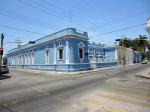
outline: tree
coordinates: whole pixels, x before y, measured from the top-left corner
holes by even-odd
[[[148,45],[149,44],[147,40],[146,41],[147,37],[144,35],[139,35],[139,45],[141,49],[141,52],[145,53],[145,50]]]
[[[147,47],[150,51],[150,44],[147,39],[147,36],[145,35],[139,35],[137,38],[133,39],[132,39],[125,37],[122,39],[120,39],[119,45],[122,46],[129,48],[131,48],[135,51],[137,51],[141,52],[142,56],[142,59],[146,58],[145,57],[149,58],[146,56],[150,56],[145,54],[147,53],[145,51]]]

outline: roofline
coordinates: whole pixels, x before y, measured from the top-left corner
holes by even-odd
[[[63,29],[54,33],[51,34],[43,37],[35,40],[35,42],[39,40],[41,40],[50,36],[52,36],[59,33],[59,32],[63,32],[63,31],[71,29],[72,30],[79,30],[75,28],[66,28],[64,29]],[[13,53],[13,49],[14,50],[19,48],[18,47],[14,48],[8,51],[7,54],[11,54],[10,53],[8,53],[12,51]],[[20,48],[24,46],[29,45],[27,42],[26,44],[25,44],[21,46],[20,47]],[[85,33],[86,34],[88,33],[83,31],[83,35]],[[59,38],[55,38],[54,40],[60,38],[62,37],[57,37]],[[77,34],[73,34],[71,35],[75,35]],[[34,46],[33,44],[32,48]],[[87,38],[88,40],[88,35]],[[46,42],[41,42],[44,43]],[[70,35],[69,33],[68,35]],[[67,35],[67,34],[66,33],[66,35]]]

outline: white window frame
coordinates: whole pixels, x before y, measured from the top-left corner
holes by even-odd
[[[30,64],[30,53],[29,51],[27,58],[28,56],[28,64]]]
[[[25,66],[27,63],[27,54],[23,55],[25,56]]]
[[[84,48],[78,48],[78,53],[79,61],[82,62],[83,62],[84,56]],[[82,49],[82,58],[80,58],[80,51],[79,53],[80,49]]]
[[[58,59],[61,63],[63,59],[63,47],[61,47],[59,48],[58,49]],[[62,50],[62,59],[60,59],[60,49]]]
[[[49,61],[50,58],[48,57],[50,56],[49,53],[49,49],[46,49],[45,52],[45,64],[49,64],[50,59]]]
[[[34,51],[32,51],[31,62],[33,65],[34,63]]]

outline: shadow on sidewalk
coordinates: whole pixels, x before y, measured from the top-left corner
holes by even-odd
[[[8,75],[1,74],[0,76],[0,80],[2,80],[7,79],[12,77],[10,76],[6,76]]]

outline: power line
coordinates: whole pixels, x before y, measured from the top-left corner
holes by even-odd
[[[98,34],[91,36],[89,37],[92,37],[104,35],[111,34],[112,33],[121,31],[135,28],[141,26],[146,25],[148,23],[144,23],[136,25],[123,28],[116,30],[111,31]]]
[[[91,21],[85,19],[73,13],[72,10],[74,8],[70,8],[69,12],[69,21],[71,18],[71,23],[72,21],[72,16],[76,17],[74,19],[77,21],[81,23],[82,22],[90,23],[90,28],[94,26],[97,26],[97,24],[96,24]],[[42,0],[42,3],[46,3],[44,4],[49,6],[50,5],[54,7],[55,9],[59,9],[61,12],[66,13],[68,14],[68,12],[62,8],[59,7],[51,3],[44,0]],[[92,29],[92,31],[96,31],[94,30]]]
[[[118,18],[117,19],[113,19],[113,21],[112,22],[110,21],[110,23],[107,22],[104,22],[104,24],[101,25],[98,25],[99,24],[95,25],[94,29],[95,28],[95,31],[97,31],[97,30],[105,27],[109,27],[110,26],[110,24],[112,25],[115,24],[116,22],[118,22],[118,21],[122,21],[123,19],[127,19],[127,17],[121,17],[120,19]],[[130,10],[128,10],[125,12],[125,16],[128,16],[128,17],[135,17],[135,15],[138,15],[139,16],[139,13],[141,14],[142,13],[143,14],[145,12],[145,10],[143,11],[140,10],[140,12],[136,12],[136,13],[132,14],[132,16],[128,16],[129,13],[130,12]],[[120,15],[123,15],[123,13],[120,13],[119,16],[120,17]],[[112,16],[110,20],[112,20]],[[105,25],[105,24],[109,24],[109,25]],[[92,4],[94,1],[92,1]],[[78,10],[79,8],[77,8]],[[99,26],[100,28],[98,28]],[[78,7],[78,6],[77,6]],[[149,6],[148,6],[149,7]],[[129,12],[128,11],[129,11]],[[115,17],[115,16],[114,16]]]
[[[13,13],[3,9],[0,9],[0,13],[2,15],[18,21],[20,21],[24,23],[29,23],[37,26],[38,25],[38,26],[43,26],[46,27],[48,29],[48,28],[53,28],[51,24],[51,27],[49,26],[49,24],[44,25],[44,24],[41,23],[40,21],[35,20],[23,15],[17,15],[18,14]],[[25,21],[25,20],[23,20],[23,19],[29,20],[29,21]],[[22,18],[24,18],[22,19]],[[20,17],[19,16],[20,16]],[[38,23],[38,24],[37,24]]]
[[[63,15],[62,14],[62,13],[58,15],[55,13],[53,12],[57,12],[55,10],[51,11],[53,10],[48,8],[50,7],[46,7],[43,5],[34,1],[29,0],[31,1],[30,2],[21,0],[17,0],[20,2],[29,6],[33,8],[35,8],[47,14],[49,14],[62,19],[66,20],[69,18]],[[95,30],[91,29],[91,27],[84,27],[83,25],[83,28],[93,31]],[[79,23],[77,22],[72,21],[76,24],[77,24],[81,26],[81,24],[78,24],[82,22],[80,20]],[[57,9],[57,8],[56,7],[56,9]]]
[[[7,29],[11,29],[24,32],[29,33],[35,34],[38,35],[43,35],[41,36],[45,35],[45,34],[34,32],[27,30],[17,28],[8,26],[2,25],[0,23],[0,27],[7,28]]]

